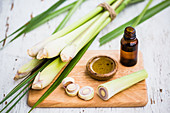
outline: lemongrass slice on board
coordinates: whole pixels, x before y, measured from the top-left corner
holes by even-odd
[[[67,78],[63,79],[62,84],[64,88],[64,89],[70,84],[75,83],[75,82],[74,78],[70,77],[65,77]]]
[[[82,99],[85,100],[89,100],[93,98],[94,96],[94,89],[93,88],[89,86],[86,86],[82,88],[79,90],[78,96]]]
[[[72,83],[73,84],[69,84],[66,88],[66,93],[70,96],[76,96],[80,88],[78,84]]]

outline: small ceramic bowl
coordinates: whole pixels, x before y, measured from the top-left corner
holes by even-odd
[[[112,58],[108,56],[94,56],[96,57],[92,57],[88,62],[87,61],[86,68],[90,76],[95,79],[98,80],[102,81],[105,80],[111,79],[115,73],[116,73],[118,69],[118,65],[117,61]],[[110,60],[111,64],[112,62],[113,69],[107,73],[103,74],[100,74],[94,71],[92,67],[94,62],[95,62],[101,58],[107,58],[105,59]]]

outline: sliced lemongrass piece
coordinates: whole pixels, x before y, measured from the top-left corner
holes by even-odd
[[[81,88],[78,93],[78,95],[81,99],[85,100],[89,100],[93,98],[94,96],[94,89],[93,88],[89,86],[84,86],[86,87]]]
[[[69,84],[66,88],[66,93],[70,96],[76,96],[80,88],[78,84],[72,83],[73,84]]]
[[[84,24],[78,28],[66,35],[51,42],[50,42],[38,53],[37,58],[37,59],[48,58],[52,58],[56,56],[58,56],[62,49],[70,43],[82,33],[94,22],[101,16],[99,15],[95,17]]]
[[[30,57],[35,57],[42,48],[48,43],[67,34],[80,26],[91,19],[102,11],[104,9],[100,6],[99,6],[94,9],[94,10],[87,14],[77,21],[70,25],[57,32],[48,38],[40,42],[34,46],[32,48],[28,49],[28,55],[32,56]],[[108,4],[112,4],[115,0],[108,0],[107,2]]]
[[[62,82],[63,88],[65,88],[70,84],[75,83],[75,82],[74,78],[70,77],[65,77],[67,78],[64,78]]]
[[[14,80],[17,80],[26,76],[30,74],[31,74],[31,72],[35,69],[41,64],[43,63],[43,60],[33,59],[31,60],[27,63],[22,66],[17,72],[14,78]]]
[[[41,72],[39,72],[35,78],[32,85],[32,89],[42,89],[49,85],[55,77],[66,64],[66,62],[62,62],[60,58],[59,57],[57,58],[52,62]]]
[[[139,70],[141,71],[138,71],[134,73],[127,75],[117,79],[107,82],[98,86],[98,90],[97,94],[102,98],[100,99],[106,100],[110,99],[113,96],[121,91],[122,91],[139,82],[147,78],[148,77],[148,73],[144,70]]]
[[[108,24],[109,24],[111,20],[110,16],[109,18],[107,18],[104,22],[95,32],[96,33],[93,33],[92,37],[89,38],[81,36],[79,37],[75,40],[69,45],[67,46],[61,51],[60,56],[63,62],[67,62],[74,58],[76,55],[82,48],[83,47],[95,36]],[[84,33],[83,35],[85,35]]]

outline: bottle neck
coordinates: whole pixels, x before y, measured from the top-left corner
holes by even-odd
[[[136,35],[128,36],[130,35],[124,34],[124,39],[127,40],[134,40],[136,37]]]
[[[124,39],[127,40],[132,40],[136,38],[136,32],[134,28],[130,26],[129,26],[125,28],[124,35]]]

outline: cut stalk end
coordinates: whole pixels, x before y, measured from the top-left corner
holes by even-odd
[[[73,59],[76,54],[76,47],[72,45],[70,46],[68,46],[65,48],[63,50],[60,54],[61,59],[63,62],[67,62]]]
[[[33,51],[33,49],[31,48],[27,50],[27,54],[31,57],[35,57],[36,55]]]
[[[42,89],[42,82],[40,81],[32,85],[32,89]]]
[[[39,72],[35,78],[35,79],[32,85],[32,89],[43,89],[43,85],[41,79],[40,81],[40,76],[41,72]]]
[[[40,50],[36,58],[40,60],[40,59],[47,58],[48,57],[48,53],[46,49],[41,49],[43,50]]]
[[[30,74],[31,72],[20,73],[18,70],[14,78],[14,80],[17,80],[22,78]]]

